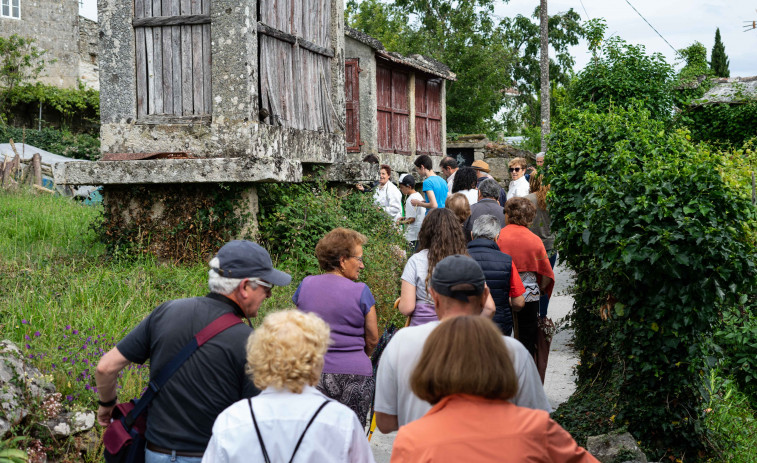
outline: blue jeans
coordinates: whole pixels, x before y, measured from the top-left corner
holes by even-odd
[[[544,318],[547,314],[549,302],[549,296],[545,294],[540,297],[540,301],[539,316]],[[548,250],[547,252],[549,257],[549,261],[553,271],[555,266],[557,254],[556,250]]]
[[[145,463],[172,463],[176,462],[181,463],[201,463],[202,459],[201,457],[191,457],[171,455],[154,452],[146,448],[145,459]]]

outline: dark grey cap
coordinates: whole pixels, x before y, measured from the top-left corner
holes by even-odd
[[[213,269],[222,277],[239,279],[248,278],[257,278],[277,286],[285,286],[291,282],[291,276],[284,272],[274,269],[270,255],[264,248],[257,244],[246,240],[234,240],[221,247],[216,256],[219,261],[219,267]]]
[[[431,286],[436,293],[462,301],[467,302],[469,295],[479,295],[483,293],[486,283],[484,274],[478,263],[472,258],[462,255],[452,255],[441,260],[434,269],[431,280]]]
[[[414,188],[415,184],[415,179],[413,175],[408,173],[402,176],[399,182],[399,184],[407,186],[411,188]]]

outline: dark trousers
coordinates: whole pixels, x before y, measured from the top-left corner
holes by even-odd
[[[539,301],[533,301],[531,302],[526,302],[524,308],[520,311],[513,314],[517,321],[517,338],[526,348],[533,357],[536,351],[537,333],[538,327],[537,320],[537,316],[539,312]]]

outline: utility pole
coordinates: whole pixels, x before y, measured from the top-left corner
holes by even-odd
[[[548,37],[548,19],[547,0],[540,0],[540,32],[541,38],[540,61],[541,99],[541,151],[546,153],[547,147],[547,138],[550,132],[550,93],[549,70]]]

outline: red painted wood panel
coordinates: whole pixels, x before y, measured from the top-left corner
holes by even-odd
[[[395,153],[410,154],[409,123],[410,114],[409,109],[408,87],[409,75],[404,72],[393,70],[392,73],[392,140]]]
[[[441,81],[438,79],[430,79],[416,74],[416,111],[415,115],[416,129],[416,151],[420,154],[441,154],[441,103],[440,99],[441,95]]]
[[[359,59],[345,59],[345,92],[346,114],[346,125],[345,129],[346,141],[346,148],[348,152],[360,152],[359,113]]]
[[[393,151],[391,123],[392,118],[391,71],[390,69],[382,66],[377,66],[377,137],[378,149],[381,151]]]

